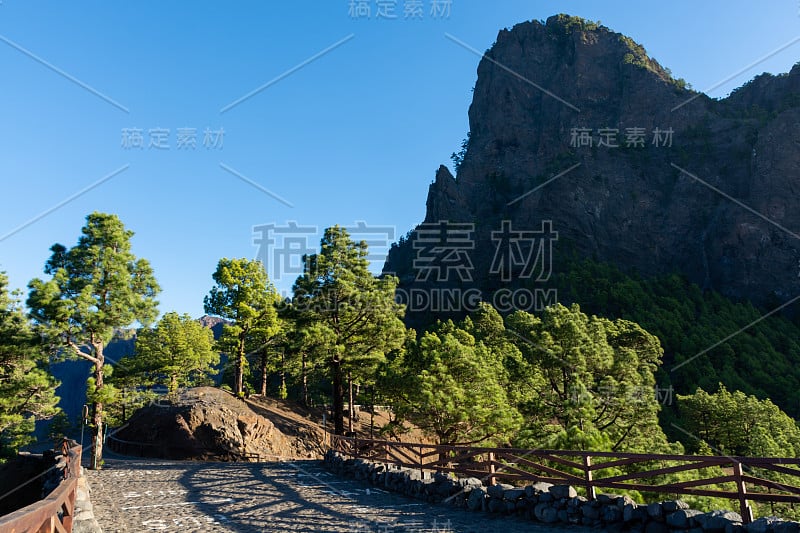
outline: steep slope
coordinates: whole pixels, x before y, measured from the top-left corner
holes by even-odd
[[[559,14],[543,22],[526,22],[500,32],[496,42],[480,62],[472,105],[469,110],[470,138],[455,178],[442,166],[429,190],[425,223],[444,221],[474,224],[474,248],[459,257],[472,265],[470,276],[420,276],[421,254],[431,247],[418,242],[421,227],[391,250],[384,271],[398,273],[404,295],[416,288],[475,288],[488,300],[502,286],[537,286],[536,276],[524,278],[524,264],[517,264],[511,277],[491,268],[500,240],[493,241],[491,232],[500,230],[505,219],[516,230],[535,232],[548,220],[559,235],[552,254],[557,269],[560,259],[576,257],[608,262],[645,276],[680,272],[693,282],[731,297],[770,307],[800,294],[800,183],[800,65],[787,74],[759,76],[719,102],[685,88],[630,38],[580,19]],[[412,323],[420,323],[437,314],[437,306],[406,297]],[[580,144],[581,129],[591,138],[591,146]]]

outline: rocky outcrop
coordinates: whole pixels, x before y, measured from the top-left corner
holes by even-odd
[[[211,329],[214,335],[214,338],[217,339],[221,336],[223,327],[229,323],[228,321],[222,318],[208,315],[204,315],[197,319],[197,320],[203,327]]]
[[[321,443],[308,438],[289,436],[280,431],[272,421],[256,413],[243,401],[222,390],[209,387],[201,387],[182,391],[174,397],[168,397],[137,411],[125,426],[108,439],[111,449],[119,453],[144,456],[177,459],[204,459],[228,461],[285,458],[313,458],[321,455]]]
[[[770,305],[800,293],[800,184],[800,64],[786,75],[761,75],[722,100],[715,100],[686,88],[630,39],[607,28],[560,14],[545,21],[524,22],[501,32],[478,66],[478,77],[469,111],[470,138],[455,178],[442,166],[429,190],[425,223],[449,221],[475,223],[472,279],[443,283],[491,291],[510,284],[489,271],[497,247],[491,236],[508,219],[515,229],[535,231],[548,219],[559,236],[553,258],[579,256],[612,263],[645,276],[680,271],[692,281],[730,296]],[[401,288],[426,287],[415,268],[417,232],[391,251],[384,270],[401,276]]]

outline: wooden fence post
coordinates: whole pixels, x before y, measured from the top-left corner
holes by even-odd
[[[494,452],[489,452],[488,456],[489,466],[489,479],[488,477],[489,486],[496,484],[496,478],[494,475],[496,472],[494,461],[495,463],[495,456]]]
[[[752,509],[748,504],[746,496],[746,487],[743,478],[743,471],[741,462],[734,460],[733,463],[733,471],[737,488],[739,504],[740,506],[740,512],[744,524],[750,524],[753,520],[753,514]]]
[[[591,458],[588,454],[583,457],[584,473],[585,480],[586,482],[587,498],[591,500],[596,500],[596,492],[595,488],[592,483],[593,479],[593,474],[591,468]]]
[[[73,528],[74,512],[77,493],[77,483],[75,483],[70,492],[67,500],[62,507],[62,523],[65,530],[71,532]]]

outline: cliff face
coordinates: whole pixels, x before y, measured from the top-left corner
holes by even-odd
[[[470,138],[456,177],[441,166],[429,191],[425,224],[446,221],[475,223],[475,249],[470,252],[475,272],[469,285],[492,290],[502,285],[501,277],[489,272],[498,243],[490,238],[506,219],[517,229],[536,230],[548,219],[559,236],[553,250],[554,262],[567,255],[608,261],[646,276],[679,271],[693,281],[734,298],[743,298],[768,306],[800,293],[800,64],[782,76],[761,75],[720,101],[685,88],[629,38],[599,26],[559,14],[543,24],[533,20],[502,31],[478,67],[478,78],[469,112]],[[419,250],[413,243],[420,231],[391,251],[384,270],[401,276],[401,287],[424,286],[417,275]]]

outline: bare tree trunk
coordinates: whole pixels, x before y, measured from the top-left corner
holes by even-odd
[[[349,416],[348,415],[349,423],[349,432],[352,433],[353,431],[354,406],[353,401],[353,383],[351,374],[348,371],[349,393],[349,408],[348,412]]]
[[[309,404],[308,387],[307,373],[306,364],[306,353],[304,350],[301,354],[302,360],[301,358],[302,371],[301,369],[302,379],[302,393],[303,403],[307,408]]]
[[[261,373],[261,377],[260,394],[265,397],[267,393],[267,350],[268,349],[264,348],[261,355],[260,368]]]
[[[334,431],[335,435],[344,435],[344,415],[343,410],[344,390],[341,363],[338,359],[334,359],[331,363],[332,369],[332,390]]]
[[[126,387],[123,387],[121,391],[122,395],[121,410],[122,423],[124,424],[125,423],[127,418],[126,415],[126,397],[125,399],[126,391]]]
[[[94,428],[92,458],[90,464],[90,468],[96,470],[102,468],[103,440],[103,404],[100,402],[93,402],[93,422]],[[104,358],[102,346],[96,348],[96,361],[94,374],[96,391],[98,395],[104,386]]]
[[[239,344],[235,364],[234,394],[238,397],[242,396],[244,391],[243,384],[243,368],[245,355],[244,344],[244,339],[241,337]]]
[[[371,393],[371,398],[370,421],[370,439],[374,438],[374,426],[375,404],[375,386],[373,385]]]
[[[281,365],[280,376],[281,384],[280,393],[281,399],[286,399],[287,395],[286,380],[286,376],[285,367],[286,369],[285,360],[285,349],[281,349]]]

